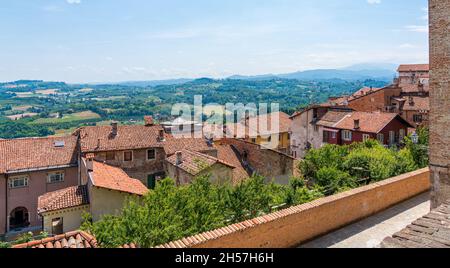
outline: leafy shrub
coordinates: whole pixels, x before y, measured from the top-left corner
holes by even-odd
[[[317,172],[317,176],[316,181],[318,185],[322,187],[327,195],[335,194],[337,192],[341,191],[341,189],[349,189],[357,187],[357,184],[354,178],[352,178],[348,172],[341,171],[334,167],[324,167]]]

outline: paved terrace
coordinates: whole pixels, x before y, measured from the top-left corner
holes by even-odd
[[[302,245],[300,248],[371,248],[378,247],[385,237],[391,236],[400,231],[417,219],[422,217],[430,212],[430,198],[429,193],[425,193],[397,205],[373,216],[350,225],[324,236]]]

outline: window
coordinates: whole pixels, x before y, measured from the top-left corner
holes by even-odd
[[[421,123],[423,122],[423,118],[422,115],[413,115],[413,121],[416,123]]]
[[[342,133],[342,139],[345,141],[352,141],[352,132],[348,130],[344,130]]]
[[[151,149],[147,151],[147,160],[155,160],[156,158],[156,151],[155,149]]]
[[[389,134],[389,142],[390,144],[394,144],[396,140],[396,135],[395,131],[390,131]]]
[[[109,161],[114,161],[115,159],[115,152],[107,152],[106,155],[106,160]]]
[[[15,188],[19,188],[28,187],[29,177],[27,176],[20,176],[18,177],[14,177],[9,179],[9,188],[13,189]]]
[[[56,219],[52,219],[52,235],[60,235],[64,233],[63,226],[63,218],[54,218]]]
[[[336,139],[337,137],[336,132],[332,132],[331,135],[332,139]]]
[[[128,162],[133,161],[133,152],[131,151],[126,151],[128,152],[124,152],[124,161]]]
[[[251,141],[252,143],[256,143],[256,139],[254,138],[252,138]]]
[[[370,139],[371,138],[369,134],[363,134],[363,141],[366,141]]]
[[[63,182],[64,180],[64,172],[56,172],[52,173],[49,173],[48,176],[48,183],[54,183]]]
[[[292,139],[291,138],[291,134],[289,132],[288,134],[288,140]]]
[[[323,143],[328,143],[330,134],[330,132],[326,131],[324,131],[323,134]]]
[[[282,134],[280,134],[278,135],[279,139],[279,142],[282,142]]]
[[[384,134],[380,133],[378,134],[377,135],[377,139],[380,143],[384,144]]]
[[[272,140],[272,136],[269,136],[268,139],[269,144]]]
[[[399,134],[400,141],[403,141],[405,136],[406,136],[406,131],[404,129],[400,129]]]
[[[314,130],[315,132],[319,132],[319,126],[318,125],[314,125]]]

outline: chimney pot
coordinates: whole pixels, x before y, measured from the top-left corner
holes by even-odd
[[[144,118],[145,126],[153,126],[154,124],[154,120],[152,116],[145,116]]]
[[[355,120],[354,121],[354,129],[359,129],[360,127],[360,121],[361,120],[357,119]]]
[[[183,162],[182,155],[183,157],[182,152],[177,152],[176,155],[176,164],[177,166],[182,164]]]
[[[118,122],[115,122],[115,121],[111,123],[112,130],[111,131],[112,136],[117,136],[118,132]]]
[[[159,141],[165,141],[165,133],[163,129],[159,130],[159,136],[158,137]]]

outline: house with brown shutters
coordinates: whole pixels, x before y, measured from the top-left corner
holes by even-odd
[[[377,112],[373,113],[361,112],[352,112],[342,117],[342,119],[333,124],[324,121],[320,121],[316,124],[323,127],[323,144],[329,144],[346,145],[358,142],[362,142],[370,139],[377,140],[381,143],[387,146],[391,146],[398,145],[404,138],[407,134],[408,128],[412,127],[409,123],[397,114],[393,113],[385,113]]]

